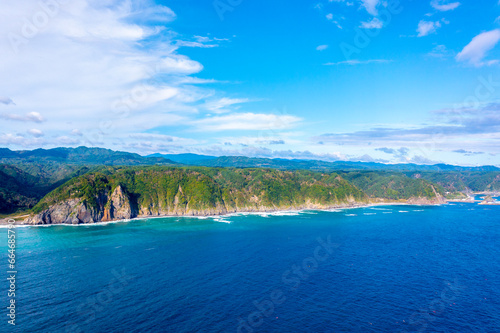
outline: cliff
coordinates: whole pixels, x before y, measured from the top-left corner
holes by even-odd
[[[166,167],[110,167],[74,179],[47,195],[34,208],[34,214],[23,222],[27,224],[91,223],[140,217],[173,215],[182,216],[196,216],[217,215],[234,212],[271,211],[286,209],[317,209],[344,206],[351,206],[358,203],[367,203],[368,199],[364,193],[336,174],[323,174],[306,171],[297,172],[257,169],[176,168]]]
[[[90,173],[73,179],[46,196],[33,209],[34,213],[23,222],[27,224],[70,224],[91,223],[152,216],[198,216],[217,215],[235,212],[261,212],[292,209],[323,209],[359,206],[373,201],[363,191],[335,173],[322,173],[307,171],[283,171],[268,169],[181,168],[163,167],[108,167],[96,172]],[[418,204],[433,204],[442,203],[442,197],[434,189],[425,197],[409,197],[397,201]]]

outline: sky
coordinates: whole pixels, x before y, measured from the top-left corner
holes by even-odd
[[[193,153],[209,155],[239,155],[255,157],[363,161],[394,163],[481,165],[500,165],[500,0],[470,0],[325,0],[321,1],[245,0],[122,1],[112,0],[18,0],[0,2],[0,146],[16,150],[43,148],[89,146],[147,154]]]

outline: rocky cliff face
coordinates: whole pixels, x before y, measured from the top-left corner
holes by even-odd
[[[433,199],[417,197],[411,198],[406,202],[410,204],[421,205],[431,205],[446,204],[447,202],[445,198],[437,192],[433,185],[432,187],[431,185],[433,191],[435,195],[435,197],[431,198]]]
[[[23,222],[26,224],[31,224],[35,225],[46,224],[58,224],[63,223],[68,224],[91,223],[96,222],[95,216],[92,213],[80,199],[71,199],[57,204],[39,214],[30,217]]]
[[[189,201],[185,202],[176,196],[172,205],[167,205],[158,200],[159,204],[139,205],[124,188],[118,186],[108,195],[100,194],[92,206],[80,198],[69,199],[54,205],[39,214],[30,217],[25,220],[24,224],[38,225],[43,224],[73,224],[92,223],[128,219],[138,217],[161,216],[208,216],[239,212],[267,212],[279,210],[325,209],[360,206],[368,202],[357,202],[354,197],[348,196],[345,202],[332,205],[327,205],[308,200],[299,205],[277,206],[270,206],[262,205],[261,200],[256,197],[247,204],[242,206],[230,205],[218,201],[211,207],[200,209],[193,208]],[[432,199],[422,198],[411,198],[405,203],[423,205],[430,205],[446,203],[443,197],[436,193],[436,197]],[[390,204],[390,201],[376,199],[371,201]],[[178,195],[182,196],[182,188],[179,186]]]
[[[109,221],[123,219],[128,219],[136,216],[128,194],[119,185],[109,197],[102,195],[98,197],[97,203],[97,207],[91,207],[81,199],[70,199],[55,205],[37,215],[31,216],[23,222],[26,224],[38,225],[43,224],[69,224],[92,223],[103,221]]]
[[[303,205],[281,206],[283,207],[262,205],[258,199],[252,204],[237,207],[233,206],[227,206],[223,203],[217,202],[214,206],[203,209],[194,209],[190,207],[190,203],[185,204],[181,204],[179,200],[175,200],[174,205],[169,207],[148,205],[150,206],[137,206],[126,191],[121,186],[117,186],[109,196],[100,196],[97,201],[98,205],[95,207],[91,207],[81,199],[70,199],[52,206],[48,209],[36,215],[28,217],[23,224],[39,225],[46,224],[80,224],[101,222],[128,219],[138,217],[161,216],[208,216],[219,215],[238,212],[269,212],[279,210],[325,209],[356,206],[366,203],[356,203],[353,197],[349,197],[347,202],[333,206],[320,204],[308,200]]]
[[[418,205],[435,205],[446,204],[447,202],[444,198],[440,196],[441,197],[436,197],[431,199],[425,198],[411,198],[407,200],[408,205],[409,204]]]
[[[125,219],[129,219],[137,215],[132,203],[131,204],[130,196],[125,192],[121,186],[117,186],[115,190],[112,193],[104,209],[102,221],[107,221]]]

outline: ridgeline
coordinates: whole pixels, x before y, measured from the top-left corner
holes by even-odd
[[[216,157],[191,154],[142,156],[135,154],[98,148],[71,148],[39,149],[31,151],[13,151],[0,147],[0,212],[3,216],[15,214],[31,214],[26,223],[89,223],[146,216],[181,215],[210,215],[249,211],[271,211],[289,209],[320,209],[361,205],[369,203],[395,203],[434,204],[445,203],[444,198],[455,200],[471,200],[470,193],[475,192],[494,193],[500,191],[500,173],[496,167],[462,167],[445,165],[423,166],[407,164],[389,165],[375,163],[306,161],[306,160],[261,159],[242,157]],[[209,166],[183,166],[179,163],[192,164],[204,164]]]

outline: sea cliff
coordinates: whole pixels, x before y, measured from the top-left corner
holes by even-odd
[[[326,209],[345,207],[352,207],[376,203],[441,204],[445,199],[430,185],[420,181],[416,182],[415,196],[396,196],[396,189],[390,188],[392,199],[371,197],[336,173],[320,173],[308,171],[282,171],[266,169],[181,168],[163,167],[110,167],[75,178],[50,193],[39,202],[31,215],[22,223],[31,225],[50,224],[73,224],[92,223],[155,216],[206,216],[240,212],[265,212],[281,210]]]

